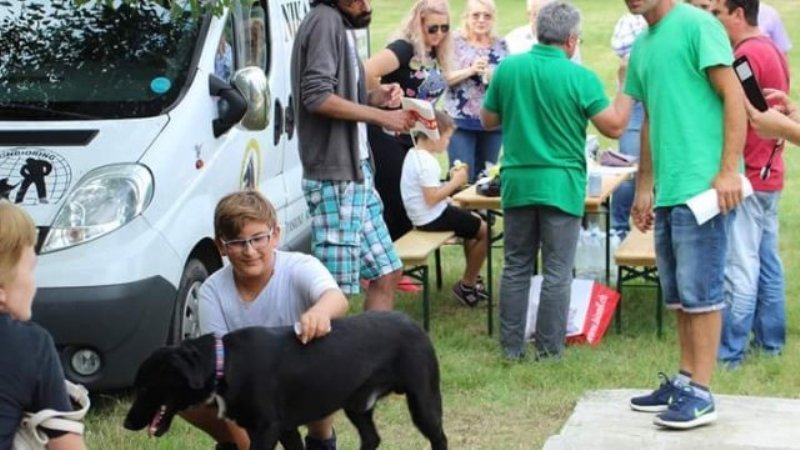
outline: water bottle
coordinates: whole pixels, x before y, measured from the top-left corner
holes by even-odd
[[[590,172],[588,177],[587,184],[587,192],[588,196],[593,197],[600,197],[602,193],[602,175],[597,172]]]

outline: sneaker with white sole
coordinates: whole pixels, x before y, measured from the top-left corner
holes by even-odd
[[[455,283],[452,290],[455,296],[463,305],[473,308],[478,305],[481,298],[475,287],[468,287],[464,285],[461,281]]]
[[[630,399],[630,406],[633,410],[641,412],[650,412],[652,413],[665,411],[681,391],[681,385],[674,379],[670,379],[663,372],[659,372],[659,377],[663,380],[660,386],[649,394],[641,396],[634,397]]]
[[[690,429],[709,424],[717,420],[717,415],[713,398],[710,395],[706,398],[696,392],[696,388],[689,386],[684,386],[681,392],[678,396],[670,405],[667,410],[657,415],[653,420],[654,424],[668,428],[683,430]]]

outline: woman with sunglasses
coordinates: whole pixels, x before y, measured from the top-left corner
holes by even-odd
[[[370,90],[379,84],[398,83],[406,97],[435,102],[444,92],[447,86],[443,73],[448,72],[451,43],[449,6],[446,0],[417,0],[392,41],[364,64]],[[407,216],[400,193],[400,180],[403,161],[407,152],[413,145],[409,134],[396,135],[374,126],[369,126],[369,140],[376,166],[375,185],[384,203],[383,215],[393,241],[412,229],[412,225]]]
[[[501,130],[485,130],[481,124],[479,116],[482,102],[495,67],[508,55],[508,48],[505,40],[495,36],[496,8],[493,0],[468,0],[464,16],[463,28],[454,39],[454,69],[446,75],[449,86],[445,99],[445,110],[456,120],[457,130],[451,139],[448,151],[451,168],[457,159],[469,166],[469,181],[474,182],[476,177],[485,167],[486,163],[496,164],[502,140]]]

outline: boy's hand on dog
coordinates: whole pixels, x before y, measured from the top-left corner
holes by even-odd
[[[310,310],[301,316],[299,324],[300,324],[300,329],[297,335],[298,338],[304,345],[314,339],[322,337],[330,333],[331,329],[331,320],[328,316],[312,310]]]

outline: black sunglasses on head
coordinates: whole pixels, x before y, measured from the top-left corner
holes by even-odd
[[[444,24],[440,25],[436,24],[437,25],[431,25],[427,27],[427,30],[429,34],[435,34],[439,32],[441,30],[442,33],[448,33],[450,28],[449,24]]]

